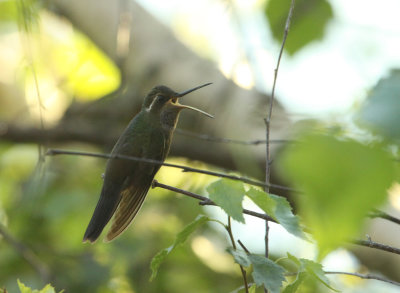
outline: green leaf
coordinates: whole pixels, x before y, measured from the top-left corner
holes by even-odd
[[[263,191],[252,187],[246,193],[247,196],[259,207],[268,215],[274,219],[274,220],[279,221],[276,217],[275,213],[277,206],[277,202],[267,193]]]
[[[32,289],[28,287],[18,279],[17,281],[19,289],[21,293],[37,293],[37,290],[32,291]]]
[[[152,260],[150,266],[152,273],[150,279],[151,282],[156,276],[160,266],[167,256],[169,254],[176,248],[185,242],[192,233],[205,223],[211,219],[205,216],[200,215],[192,222],[185,227],[182,231],[178,233],[173,244],[169,247],[162,250],[155,255]]]
[[[365,103],[362,107],[358,116],[358,120],[361,125],[365,125],[371,129],[374,133],[383,135],[390,139],[400,139],[400,69],[393,70],[389,76],[380,80],[377,85],[373,89]]]
[[[251,265],[251,264],[250,260],[249,260],[246,252],[240,250],[236,250],[232,248],[228,248],[227,250],[234,258],[235,262],[243,266],[243,267],[247,267]]]
[[[150,266],[152,273],[150,277],[150,281],[154,280],[157,275],[159,267],[163,263],[165,259],[172,249],[172,246],[159,251],[155,256],[154,256],[151,262]]]
[[[55,293],[55,288],[49,284],[47,284],[44,288],[39,291],[39,293]],[[63,291],[60,291],[60,293],[61,293],[65,290],[61,290]]]
[[[298,217],[292,213],[292,209],[288,201],[283,197],[270,194],[260,190],[254,188],[250,188],[246,195],[266,213],[274,219],[286,229],[290,233],[294,235],[303,239],[307,239],[300,226]]]
[[[322,265],[313,261],[301,258],[300,261],[303,268],[305,268],[306,272],[310,275],[314,277],[319,281],[332,290],[337,291],[337,290],[333,288],[329,285],[330,281],[329,280],[324,273]]]
[[[301,263],[299,259],[293,255],[288,252],[287,253],[288,259],[292,261],[300,268],[302,264]]]
[[[256,290],[257,286],[258,285],[254,284],[249,288],[249,293],[256,293]]]
[[[306,278],[307,277],[307,273],[303,272],[299,272],[296,277],[295,281],[290,284],[286,286],[282,293],[293,293],[297,292],[297,291],[299,287],[303,282]]]
[[[33,290],[24,284],[18,279],[17,281],[19,289],[21,293],[54,293],[56,292],[54,288],[54,287],[49,284],[46,285],[43,289],[39,290],[35,289],[36,290]],[[63,290],[59,292],[62,293],[63,291]]]
[[[330,282],[328,278],[326,277],[325,273],[321,264],[307,259],[301,258],[299,259],[293,255],[289,253],[287,253],[288,257],[288,259],[292,260],[298,267],[298,275],[301,274],[305,274],[306,276],[310,276],[323,284],[330,289],[337,292],[339,291],[330,286]]]
[[[371,209],[376,207],[383,203],[387,195],[387,191],[394,179],[394,170],[393,161],[387,152],[378,147],[367,146],[352,140],[339,140],[333,137],[321,135],[304,135],[299,144],[292,144],[282,153],[281,170],[297,189],[302,190],[301,194],[297,196],[300,212],[307,225],[313,232],[313,236],[317,240],[320,251],[320,258],[341,245],[347,240],[359,234],[365,217]]]
[[[219,206],[231,217],[235,220],[239,222],[244,223],[245,221],[243,216],[243,212],[242,203],[245,192],[244,188],[243,183],[237,181],[225,179],[221,179],[212,183],[207,187],[207,191],[209,194],[209,198],[213,201]]]
[[[248,258],[253,266],[253,271],[252,275],[255,282],[258,286],[263,286],[268,289],[272,293],[279,293],[282,286],[282,282],[285,281],[284,272],[285,272],[284,268],[267,258],[263,256],[250,254],[249,253]]]
[[[323,38],[328,23],[333,17],[332,9],[328,1],[324,0],[297,0],[295,6],[290,28],[290,32],[285,45],[285,50],[291,55],[295,53],[305,46],[312,42]],[[271,0],[267,2],[267,6],[265,12],[274,38],[279,42],[281,42],[283,37],[286,21],[291,3],[291,0]]]

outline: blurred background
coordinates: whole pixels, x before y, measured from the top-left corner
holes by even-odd
[[[209,81],[214,84],[184,98],[183,102],[214,114],[216,119],[207,119],[195,113],[182,113],[174,138],[168,162],[241,174],[264,180],[265,143],[247,143],[265,139],[265,124],[273,78],[290,0],[207,0],[203,1],[119,0],[56,1],[23,0],[0,0],[0,224],[0,286],[17,293],[17,278],[33,288],[41,288],[50,281],[57,291],[78,292],[230,292],[241,286],[240,270],[224,250],[230,245],[224,231],[214,225],[206,225],[163,263],[156,279],[150,282],[150,261],[157,252],[173,243],[176,234],[200,213],[226,221],[216,207],[200,207],[196,201],[161,189],[151,190],[142,209],[128,230],[118,239],[110,243],[82,244],[82,237],[99,196],[105,163],[102,159],[72,156],[46,157],[46,149],[54,148],[108,153],[124,127],[139,110],[144,96],[155,85],[164,84],[179,92]],[[367,0],[298,0],[279,73],[271,130],[273,156],[292,138],[299,124],[310,119],[317,119],[334,126],[339,125],[356,137],[364,135],[354,124],[353,117],[376,84],[400,66],[400,3],[396,0],[371,1]],[[399,281],[400,259],[390,254],[359,249],[335,251],[323,261],[327,268],[361,272],[365,267]],[[162,167],[156,178],[160,182],[205,195],[205,186],[216,178]],[[315,257],[314,247],[287,234],[278,226],[273,225],[271,235],[271,252],[275,259],[290,252],[301,257]],[[253,252],[263,253],[263,222],[246,217],[246,225],[234,224],[234,232]],[[331,280],[344,292],[400,292],[395,288],[378,282],[335,276]],[[397,227],[374,222],[369,229],[382,242],[395,245],[400,239]],[[398,196],[392,196],[385,207],[393,214],[399,214]],[[298,292],[323,292],[327,290],[309,282]],[[273,172],[271,182],[281,184],[281,179]],[[279,195],[291,196],[278,190],[271,190]]]

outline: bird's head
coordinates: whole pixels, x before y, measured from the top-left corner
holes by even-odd
[[[213,119],[213,116],[201,110],[187,105],[183,105],[179,103],[179,99],[184,96],[196,90],[209,85],[212,83],[207,83],[185,91],[181,93],[178,93],[167,87],[162,85],[154,87],[146,97],[144,101],[142,106],[142,110],[160,117],[160,120],[163,125],[174,127],[177,121],[180,111],[184,109],[190,109],[201,113]]]

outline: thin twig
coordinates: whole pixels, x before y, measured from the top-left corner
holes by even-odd
[[[18,241],[10,234],[7,231],[3,225],[0,225],[0,234],[6,242],[10,244],[14,249],[15,251],[19,253],[22,257],[38,274],[44,282],[49,283],[51,280],[50,270],[47,268],[46,264],[39,259],[34,252],[22,243]]]
[[[227,231],[232,244],[233,249],[235,250],[237,249],[232,231],[231,221],[231,217],[229,215],[228,218],[228,225],[224,226]],[[239,264],[243,279],[245,291],[246,293],[250,292],[248,290],[248,284],[246,275],[246,271],[243,267],[243,266]]]
[[[168,190],[172,191],[200,200],[200,204],[203,205],[208,205],[217,206],[215,203],[208,198],[191,192],[174,187],[167,185],[161,183],[156,180],[153,180],[152,188],[153,187],[154,188],[159,187]],[[243,209],[243,213],[248,215],[262,219],[268,221],[276,222],[274,219],[265,214],[252,211],[251,210]]]
[[[336,271],[324,271],[325,274],[338,274],[354,276],[359,278],[366,279],[371,279],[380,281],[392,284],[393,285],[400,286],[400,283],[395,281],[391,280],[378,276],[370,274],[365,274],[355,273]]]
[[[368,216],[371,218],[381,218],[389,221],[400,225],[400,219],[390,215],[385,212],[382,211],[377,209],[374,209]]]
[[[102,158],[107,159],[113,158],[114,159],[130,160],[134,161],[145,162],[151,164],[166,166],[167,167],[178,168],[183,170],[183,172],[193,172],[217,177],[224,178],[241,181],[248,184],[263,187],[267,186],[278,189],[292,191],[296,191],[295,189],[285,186],[274,184],[267,184],[264,182],[259,181],[240,176],[232,175],[200,169],[180,165],[176,164],[166,163],[161,161],[143,158],[122,155],[116,154],[116,155],[96,153],[75,151],[64,150],[56,149],[49,149],[46,154],[47,156],[64,155],[70,155],[85,156]]]
[[[357,240],[359,239],[350,241],[350,243],[362,246],[364,246],[368,247],[385,251],[396,254],[400,255],[400,248],[393,247],[388,245],[375,242],[370,239],[366,240]]]
[[[241,241],[242,240],[237,240],[239,244],[243,249],[245,252],[249,254],[250,253],[248,249],[246,247]]]
[[[254,145],[256,146],[262,144],[266,144],[266,140],[252,140],[248,141],[233,139],[215,137],[205,134],[200,134],[181,129],[177,129],[176,128],[175,133],[207,141],[211,142],[220,143],[240,144],[241,145]],[[270,140],[270,143],[288,143],[292,142],[292,140],[284,139],[276,139],[274,140]]]
[[[268,114],[265,120],[266,128],[266,178],[265,182],[268,184],[270,182],[271,170],[270,166],[271,162],[270,149],[270,129],[272,114],[273,107],[275,96],[275,92],[277,79],[280,63],[283,53],[284,48],[289,31],[291,19],[293,14],[294,8],[295,0],[292,0],[288,15],[286,21],[283,37],[282,43],[279,54],[276,67],[274,71],[274,76],[271,96],[270,99]],[[269,253],[269,224],[267,220],[265,228],[265,255],[268,259]],[[267,185],[264,190],[268,193],[270,188]],[[264,286],[264,292],[268,293],[268,291]]]

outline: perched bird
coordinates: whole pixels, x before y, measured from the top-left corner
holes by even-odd
[[[160,165],[137,161],[127,160],[119,158],[110,158],[107,163],[104,177],[104,181],[100,197],[84,236],[83,241],[95,242],[110,219],[115,214],[111,228],[106,237],[105,241],[111,241],[125,230],[134,218],[141,206],[152,183],[154,177],[161,166]],[[207,83],[178,94],[167,86],[155,86],[145,98],[140,112],[132,119],[118,140],[113,149],[111,155],[120,155],[164,161],[169,151],[172,137],[181,109],[192,109],[212,118],[213,116],[198,109],[185,105],[179,104],[178,99],[196,90],[211,84]]]

